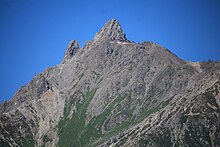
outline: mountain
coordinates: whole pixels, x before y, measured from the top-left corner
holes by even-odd
[[[182,60],[168,50],[157,44],[150,42],[136,43],[127,39],[125,34],[117,20],[113,19],[106,23],[102,29],[96,34],[93,40],[87,42],[84,47],[80,48],[76,40],[71,41],[68,46],[61,64],[54,67],[47,68],[44,72],[37,75],[26,85],[20,88],[16,93],[11,100],[3,102],[0,106],[0,146],[25,146],[29,147],[33,146],[60,147],[119,146],[124,146],[169,147],[202,146],[213,147],[220,146],[220,62],[190,62]]]

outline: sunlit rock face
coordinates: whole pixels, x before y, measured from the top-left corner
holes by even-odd
[[[62,63],[54,67],[48,68],[42,73],[36,75],[30,83],[20,88],[11,100],[0,105],[0,146],[43,146],[52,147],[57,146],[62,147],[77,146],[75,147],[100,146],[147,146],[151,147],[172,146],[220,146],[220,62],[190,62],[182,60],[168,50],[161,46],[151,42],[136,43],[127,39],[125,34],[118,20],[112,19],[106,23],[102,29],[96,34],[93,40],[88,41],[84,47],[80,48],[76,40],[71,41],[66,50]]]

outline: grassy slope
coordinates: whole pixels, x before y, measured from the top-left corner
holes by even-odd
[[[75,147],[90,146],[96,146],[102,143],[107,140],[111,137],[119,133],[123,130],[128,128],[129,126],[134,125],[139,122],[144,118],[148,116],[156,111],[157,111],[161,108],[154,107],[149,109],[143,110],[141,114],[138,118],[134,119],[134,117],[132,117],[132,112],[130,112],[131,114],[130,118],[126,121],[116,126],[108,131],[104,134],[101,133],[101,128],[103,124],[107,118],[111,113],[111,110],[120,105],[121,102],[126,98],[125,96],[117,95],[113,101],[107,106],[101,114],[93,118],[88,124],[89,125],[85,125],[85,117],[87,108],[90,102],[94,96],[96,92],[95,88],[94,90],[90,91],[84,93],[84,100],[80,103],[76,103],[77,111],[73,114],[73,118],[69,119],[67,117],[70,111],[71,106],[74,102],[70,100],[70,102],[65,106],[64,111],[64,117],[60,122],[58,126],[60,139],[58,145],[60,147],[72,147],[77,146]]]
[[[113,100],[101,114],[91,120],[87,126],[85,124],[85,116],[87,108],[92,98],[94,97],[96,90],[91,90],[93,91],[87,92],[85,93],[83,102],[81,104],[77,102],[77,111],[70,120],[68,119],[67,118],[70,107],[71,104],[67,105],[64,111],[64,117],[60,122],[58,126],[59,130],[60,139],[58,145],[60,147],[64,147],[75,146],[79,147],[84,146],[90,146],[96,140],[100,138],[108,138],[116,133],[126,126],[128,125],[128,122],[123,123],[117,126],[116,127],[105,134],[101,134],[101,127],[105,120],[106,120],[112,109],[124,99],[125,98],[119,95]],[[100,142],[105,141],[101,139]]]

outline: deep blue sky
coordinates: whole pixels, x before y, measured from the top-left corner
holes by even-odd
[[[74,0],[70,1],[60,0],[0,0],[0,64],[1,68],[0,75],[0,101],[7,100],[12,97],[19,87],[26,84],[37,74],[41,72],[47,67],[59,64],[63,57],[67,43],[73,39],[77,39],[82,47],[86,40],[92,40],[96,32],[111,18],[115,18],[119,20],[126,34],[128,39],[136,42],[151,41],[158,43],[167,48],[181,58],[189,61],[220,60],[220,0],[123,0],[111,0],[107,1],[101,0]]]

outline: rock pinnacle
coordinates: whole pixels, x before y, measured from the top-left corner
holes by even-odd
[[[77,40],[72,40],[68,45],[64,56],[63,63],[67,60],[72,58],[79,48],[79,44],[78,44]]]
[[[108,21],[96,35],[95,34],[94,41],[103,40],[107,40],[105,39],[112,40],[127,40],[126,36],[123,30],[122,29],[120,24],[118,20],[114,19],[112,19]]]

